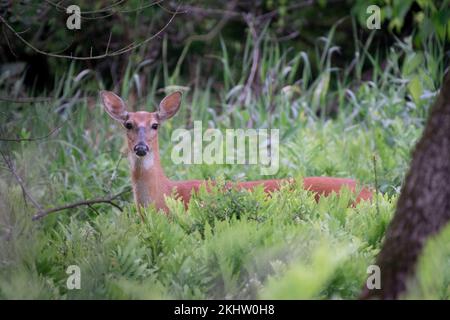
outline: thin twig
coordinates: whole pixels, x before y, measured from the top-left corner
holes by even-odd
[[[0,137],[0,141],[7,142],[28,142],[35,141],[44,140],[48,138],[61,128],[68,122],[73,118],[73,116],[79,112],[79,110],[76,110],[73,114],[69,115],[67,119],[65,120],[58,126],[49,131],[48,133],[43,136],[38,137],[34,138],[4,138]]]
[[[253,15],[249,14],[245,16],[245,20],[248,26],[251,35],[253,39],[252,62],[250,73],[242,90],[233,108],[234,108],[238,105],[242,104],[245,100],[251,93],[251,89],[252,85],[254,85],[258,70],[258,67],[260,63],[260,44],[262,40],[263,36],[262,32],[258,35],[255,24],[256,19]],[[252,121],[252,119],[249,120]]]
[[[376,155],[374,153],[373,158],[373,168],[374,172],[375,190],[375,194],[376,210],[378,215],[380,214],[378,196],[379,191],[378,184],[378,178],[376,165],[377,163],[376,159]]]
[[[230,2],[226,7],[230,9],[229,10],[225,10],[225,14],[223,16],[219,21],[210,31],[205,34],[193,35],[191,36],[186,39],[186,43],[190,43],[194,41],[197,41],[208,42],[215,38],[220,32],[230,19],[230,15],[227,13],[230,12],[235,8],[237,1],[235,0]]]
[[[49,138],[52,135],[57,131],[62,128],[65,124],[71,118],[67,118],[63,123],[49,131],[48,133],[43,136],[38,137],[34,138],[6,138],[0,137],[0,141],[9,142],[26,142],[42,140]]]
[[[9,39],[6,33],[4,28],[2,28],[2,32],[7,44],[10,51],[15,58],[17,58],[17,56],[13,49],[12,48],[12,47],[10,43]]]
[[[257,74],[260,57],[260,43],[262,39],[263,35],[262,34],[258,36],[254,23],[254,19],[250,16],[246,16],[246,21],[248,25],[251,34],[253,38],[254,46],[252,56],[252,64],[249,77],[248,78],[243,91],[243,95],[247,96],[251,86],[254,82],[256,74]],[[241,96],[241,101],[245,100]]]
[[[93,56],[82,56],[64,55],[46,52],[39,49],[26,40],[1,16],[0,17],[0,21],[21,41],[30,48],[37,53],[51,57],[58,58],[62,58],[76,60],[95,60],[102,59],[108,57],[118,56],[133,50],[149,42],[160,35],[170,24],[179,12],[177,10],[171,17],[167,23],[158,32],[142,41],[138,43],[132,43],[122,48],[117,50],[110,53],[106,51],[104,54]]]
[[[32,97],[20,98],[16,99],[5,97],[0,97],[0,101],[8,102],[13,103],[31,103],[42,102],[46,102],[50,101],[55,100],[55,98],[47,97]]]
[[[26,204],[26,197],[30,200],[34,207],[40,211],[42,210],[42,208],[40,204],[36,201],[30,193],[25,186],[24,182],[18,173],[17,174],[16,168],[13,161],[12,160],[9,155],[5,155],[0,149],[0,153],[5,163],[9,170],[15,178],[18,183],[21,187],[25,202]]]
[[[118,6],[124,2],[124,0],[122,0],[114,4],[98,10],[84,11],[80,12],[80,19],[93,20],[102,19],[113,15],[117,13],[129,13],[141,11],[152,6],[157,5],[161,5],[159,4],[165,0],[158,0],[141,6],[136,8],[120,10],[113,8]],[[49,4],[53,6],[61,11],[66,12],[66,7],[53,2],[49,0],[44,0]],[[105,15],[93,17],[85,17],[84,15],[88,14],[90,15],[99,14],[102,13],[106,13]]]
[[[188,5],[180,5],[178,9],[188,13],[196,13],[202,15],[217,15],[221,17],[225,16],[224,15],[228,16],[232,18],[237,18],[241,20],[243,20],[243,13],[236,11],[219,9],[211,8],[206,8]],[[159,5],[157,5],[161,7],[163,6]],[[163,9],[167,10],[166,8]]]
[[[110,12],[113,8],[122,4],[125,0],[121,0],[113,4],[97,10],[89,11],[82,11],[81,14],[94,14],[106,12]],[[43,0],[50,5],[55,7],[56,9],[60,9],[61,11],[66,12],[66,7],[58,3],[48,0]]]
[[[192,12],[201,15],[214,16],[218,16],[223,17],[225,14],[231,18],[241,20],[245,22],[245,13],[239,11],[235,11],[231,9],[227,9],[209,8],[202,7],[189,5],[181,5],[177,8],[188,13]],[[317,3],[317,1],[311,0],[304,1],[300,1],[289,6],[286,9],[288,12],[293,10],[311,6]],[[278,16],[280,12],[279,7],[273,10],[255,17],[255,20],[264,20]],[[343,0],[330,0],[331,3],[340,2]]]
[[[81,206],[91,206],[94,204],[105,203],[115,207],[122,212],[122,208],[113,201],[122,195],[130,192],[129,188],[109,197],[92,199],[79,201],[74,203],[44,210],[40,204],[33,197],[25,186],[24,182],[20,176],[17,172],[14,164],[10,157],[6,155],[0,150],[0,153],[6,165],[20,186],[26,202],[27,197],[33,205],[37,210],[37,212],[32,218],[33,221],[41,219],[49,214],[69,209],[72,209]]]
[[[125,194],[130,192],[130,189],[127,189],[110,197],[85,200],[80,201],[69,204],[44,210],[39,210],[34,216],[33,214],[32,220],[35,221],[40,219],[52,213],[58,212],[79,207],[82,206],[86,206],[90,207],[94,204],[98,204],[103,203],[108,204],[117,208],[118,210],[123,211],[121,207],[114,202],[114,200]]]
[[[96,209],[95,208],[92,204],[88,204],[87,206],[98,215],[100,215],[100,212]]]
[[[109,181],[107,190],[112,190],[112,185],[115,180],[117,176],[117,171],[120,164],[123,158],[123,154],[121,153],[120,152],[120,156],[116,164]]]

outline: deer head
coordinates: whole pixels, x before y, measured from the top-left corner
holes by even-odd
[[[115,120],[120,122],[125,130],[126,134],[129,154],[133,154],[138,157],[143,157],[159,153],[157,141],[158,141],[158,129],[161,122],[171,118],[176,114],[180,106],[182,96],[180,92],[175,92],[165,97],[160,103],[158,111],[154,112],[141,111],[137,112],[128,112],[126,104],[119,96],[112,92],[108,91],[101,91],[100,94],[105,111]]]

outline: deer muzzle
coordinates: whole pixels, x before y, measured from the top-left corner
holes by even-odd
[[[136,155],[142,157],[146,155],[149,151],[149,147],[145,144],[143,143],[139,143],[134,147],[134,151]]]

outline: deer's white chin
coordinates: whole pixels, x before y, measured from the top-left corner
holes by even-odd
[[[130,152],[128,156],[129,161],[130,165],[133,170],[142,168],[140,169],[148,170],[152,168],[154,163],[154,155],[152,151],[149,151],[146,155],[141,157],[136,155],[134,152]]]

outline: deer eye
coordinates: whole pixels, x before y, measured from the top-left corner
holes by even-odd
[[[153,123],[155,124],[152,124],[151,128],[154,130],[157,130],[158,128],[158,123]]]
[[[129,130],[133,128],[133,126],[131,122],[127,122],[124,124],[125,128]]]

